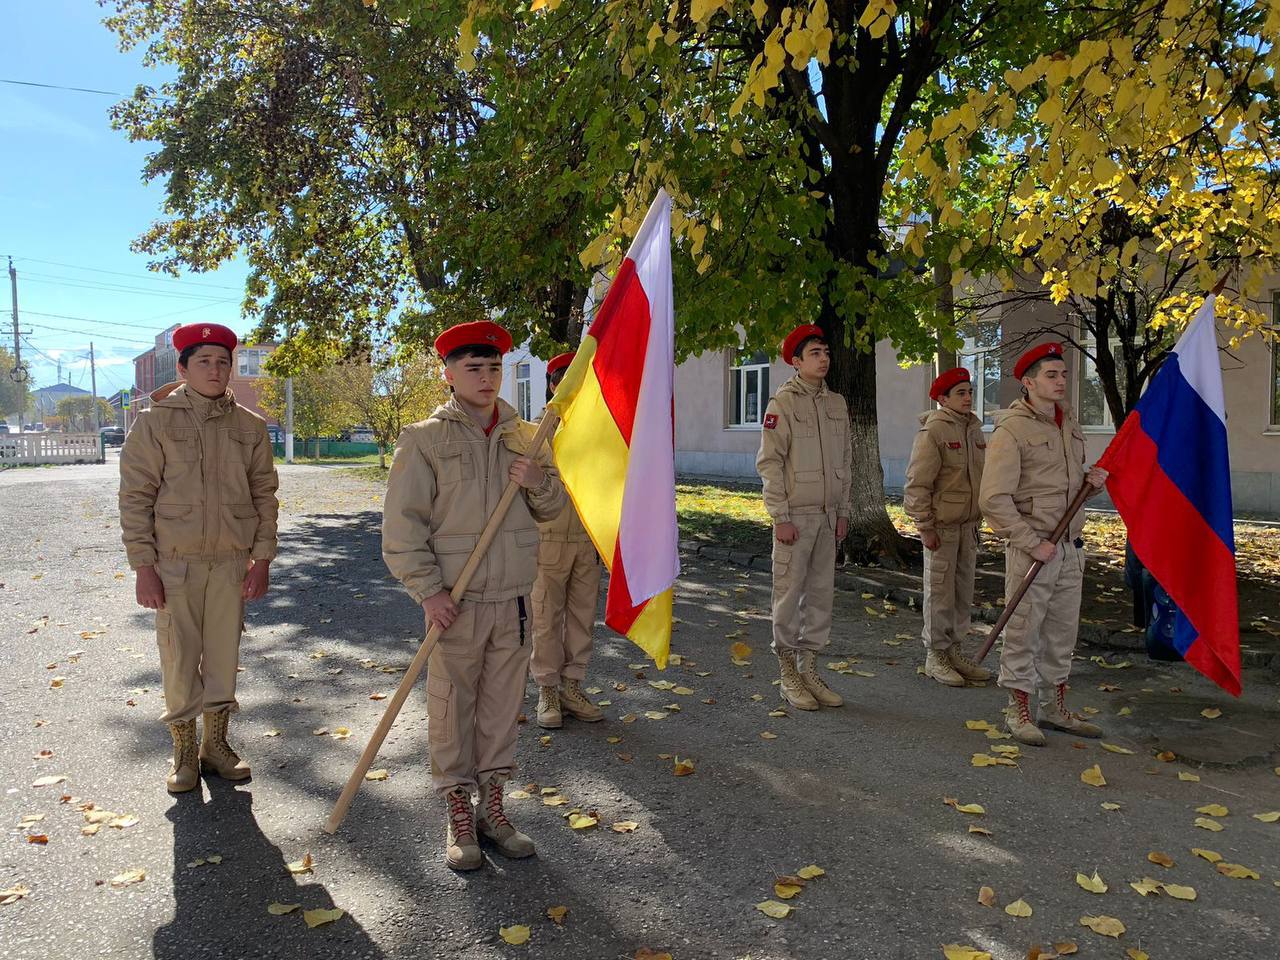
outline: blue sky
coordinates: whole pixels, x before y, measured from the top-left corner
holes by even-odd
[[[12,351],[11,320],[7,257],[12,255],[18,274],[24,360],[29,362],[34,387],[56,383],[56,360],[62,359],[62,380],[89,388],[88,364],[83,358],[92,339],[98,364],[98,390],[104,396],[132,383],[132,358],[147,349],[156,334],[175,322],[219,321],[243,332],[238,306],[246,269],[237,263],[214,273],[169,280],[147,270],[147,257],[130,252],[130,244],[161,212],[163,192],[159,183],[144,187],[139,173],[151,146],[131,143],[109,126],[108,109],[119,98],[0,82],[0,270],[0,341]],[[91,0],[42,0],[38,3],[5,4],[4,29],[0,33],[0,79],[128,93],[139,83],[157,84],[164,78],[143,66],[136,52],[120,53],[114,35],[100,24],[104,10]]]

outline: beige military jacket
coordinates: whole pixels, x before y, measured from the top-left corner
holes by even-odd
[[[765,507],[775,523],[790,522],[793,514],[829,512],[846,519],[849,515],[852,474],[852,454],[847,403],[842,396],[829,390],[824,383],[814,387],[797,375],[784,382],[768,405],[761,433],[761,444],[756,463],[763,485]]]
[[[457,401],[451,398],[426,420],[407,427],[401,432],[388,481],[382,531],[382,555],[388,567],[418,604],[443,590],[452,588],[503,494],[512,462],[525,453],[535,431],[534,425],[519,418],[514,408],[498,399],[499,422],[488,436]],[[545,444],[535,457],[547,475],[541,486],[517,496],[463,596],[467,600],[495,602],[529,594],[536,575],[540,534],[535,522],[552,520],[565,509],[567,494]]]
[[[994,532],[1027,553],[1042,541],[1047,540],[1085,480],[1085,439],[1071,408],[1063,407],[1062,425],[1057,424],[1054,417],[1041,416],[1024,398],[995,414],[995,430],[989,442],[980,493],[980,508]],[[1073,519],[1065,538],[1077,539],[1083,531],[1085,518],[1082,510]]]
[[[240,558],[272,560],[277,550],[278,480],[264,419],[236,404],[231,391],[213,401],[189,390],[185,384],[170,384],[151,394],[152,408],[139,414],[122,448],[119,502],[123,539],[129,564],[134,569],[155,565],[159,558],[218,561]]]
[[[980,418],[971,413],[964,415],[940,408],[920,415],[921,428],[917,433],[907,468],[904,489],[904,509],[920,531],[978,522],[982,518],[978,500],[987,445]]]

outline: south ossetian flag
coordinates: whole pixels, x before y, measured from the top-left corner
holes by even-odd
[[[609,627],[629,637],[664,669],[669,653],[672,619],[672,587],[680,572],[675,497],[673,398],[674,364],[674,324],[670,246],[671,198],[660,189],[550,405],[563,421],[552,442],[556,465],[584,525],[610,572],[605,621]]]
[[[1210,294],[1097,464],[1110,472],[1106,488],[1125,523],[1133,551],[1178,606],[1173,643],[1188,663],[1234,696],[1241,693],[1236,572],[1225,407],[1215,328],[1214,295]]]

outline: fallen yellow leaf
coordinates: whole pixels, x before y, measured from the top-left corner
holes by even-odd
[[[66,776],[62,775],[52,775],[40,777],[32,783],[32,787],[44,787],[58,784],[66,781]]]
[[[970,824],[967,831],[971,834],[977,834],[987,836],[991,836],[992,834],[990,830],[984,827],[974,824]]]
[[[1215,865],[1219,873],[1230,878],[1243,879],[1260,879],[1260,875],[1255,871],[1242,865],[1222,862]]]
[[[1074,954],[1078,952],[1078,945],[1073,941],[1054,943],[1054,951],[1060,955],[1064,956]]]
[[[299,909],[300,904],[285,904],[274,902],[267,906],[267,911],[270,915],[277,916],[289,914]]]
[[[1213,817],[1222,817],[1229,814],[1228,808],[1220,804],[1212,803],[1196,808],[1196,812]]]
[[[1079,886],[1088,891],[1097,894],[1102,894],[1108,891],[1108,886],[1100,876],[1096,870],[1091,877],[1085,875],[1079,872],[1076,875],[1076,881]]]
[[[991,953],[969,946],[954,944],[945,944],[943,948],[945,960],[992,960]]]
[[[686,759],[681,759],[677,756],[674,761],[673,774],[678,777],[690,775],[695,772],[695,766],[692,760]]]
[[[654,720],[660,720],[665,718],[669,715],[664,711],[647,711],[643,714],[647,719]]]
[[[1145,877],[1140,881],[1129,883],[1130,887],[1144,897],[1154,893],[1158,893],[1163,888],[1161,883],[1149,877]]]
[[[1201,711],[1201,716],[1207,719],[1215,719],[1222,716],[1222,711],[1218,708],[1207,708]]]
[[[745,660],[752,652],[752,648],[742,641],[738,641],[730,646],[731,657],[736,660]]]
[[[1101,808],[1105,810],[1112,811],[1120,810],[1122,805],[1112,802],[1105,802],[1101,804]]]
[[[1191,852],[1195,855],[1206,860],[1211,863],[1217,863],[1223,860],[1222,855],[1214,851],[1200,848],[1191,848]]]
[[[390,773],[385,769],[376,769],[368,772],[365,776],[365,781],[384,781],[388,779]]]
[[[1268,823],[1273,823],[1280,822],[1280,811],[1271,811],[1252,815],[1253,818],[1261,822]]]
[[[1178,771],[1178,780],[1185,782],[1200,782],[1200,776],[1196,774],[1185,771]]]
[[[17,884],[12,887],[4,890],[0,890],[0,906],[7,906],[29,895],[31,891],[29,887]]]
[[[756,904],[756,909],[770,917],[776,919],[782,919],[786,917],[790,914],[792,907],[774,900],[767,900]]]
[[[996,897],[995,891],[990,886],[984,886],[980,888],[978,896],[978,902],[985,907],[992,907],[995,905]]]
[[[968,730],[975,731],[983,731],[993,729],[989,721],[983,720],[966,720],[965,725]]]
[[[286,868],[290,874],[308,874],[313,872],[314,865],[314,861],[311,854],[307,852],[302,859],[297,861],[286,863]]]
[[[530,938],[531,932],[529,927],[525,925],[514,925],[510,927],[500,927],[499,933],[501,938],[510,945],[522,945],[528,942]]]
[[[590,829],[598,824],[598,819],[592,816],[577,814],[571,814],[568,819],[569,826],[573,829],[578,830]]]
[[[1032,907],[1023,900],[1019,899],[1005,907],[1005,913],[1011,916],[1024,918],[1032,916],[1033,912]]]
[[[1123,934],[1126,928],[1120,920],[1104,915],[1093,916],[1087,915],[1080,918],[1080,924],[1089,928],[1100,935],[1117,938]]]
[[[1173,762],[1178,758],[1174,752],[1166,750],[1158,753],[1155,755],[1157,759],[1163,762]]]
[[[350,737],[351,733],[350,729],[344,726],[342,726],[334,729],[330,735],[332,738],[339,739],[345,739]],[[332,921],[323,921],[327,923]]]
[[[1197,896],[1196,892],[1192,887],[1173,884],[1162,884],[1162,889],[1169,895],[1177,899],[1189,901],[1194,901]]]
[[[1173,859],[1163,852],[1153,851],[1148,854],[1147,859],[1151,862],[1164,867],[1169,868],[1173,867],[1174,863]]]
[[[110,885],[116,888],[139,883],[145,880],[146,875],[144,870],[139,869],[135,869],[124,872],[114,877],[110,880]]]
[[[765,731],[760,734],[760,738],[767,740],[773,740],[777,739],[777,735],[769,731]]]
[[[1134,751],[1117,745],[1105,742],[1103,742],[1099,745],[1105,750],[1116,754],[1127,755],[1133,755]]]
[[[825,870],[815,865],[808,865],[797,871],[796,875],[803,879],[808,880],[816,879],[825,875]]]
[[[1150,960],[1149,954],[1137,948],[1128,948],[1126,951],[1126,956],[1131,960]]]
[[[674,694],[683,696],[692,695],[695,691],[692,689],[685,686],[676,686],[670,691]]]
[[[634,832],[639,826],[637,821],[617,821],[611,825],[612,831],[618,833],[627,833]]]
[[[563,925],[564,919],[569,911],[568,906],[552,906],[547,909],[547,917],[558,925]]]
[[[1082,782],[1095,787],[1102,787],[1106,785],[1106,781],[1101,770],[1100,765],[1096,764],[1081,773],[1080,778]]]
[[[1223,825],[1214,820],[1204,817],[1197,817],[1194,822],[1195,826],[1214,832],[1219,832],[1224,829]]]
[[[344,915],[344,911],[338,908],[322,909],[305,910],[303,914],[304,920],[308,928],[313,928],[335,922]]]
[[[556,806],[565,805],[570,801],[566,798],[561,796],[547,796],[542,799],[543,805],[552,806]]]
[[[797,885],[784,883],[775,883],[773,889],[776,896],[781,900],[789,900],[801,892],[803,888]]]

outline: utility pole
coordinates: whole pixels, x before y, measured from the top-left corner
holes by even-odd
[[[100,411],[98,407],[98,397],[96,389],[96,366],[93,341],[90,342],[89,357],[91,369],[91,400],[93,412],[93,416],[94,430],[95,434],[100,433],[101,428],[100,415]]]
[[[21,357],[20,331],[18,306],[17,273],[13,265],[13,258],[9,257],[8,271],[11,283],[12,301],[12,329],[15,363],[14,369],[8,374],[16,384],[23,385],[27,378],[26,371],[22,364]],[[25,391],[20,391],[18,418],[19,422],[19,432],[21,433],[24,425],[25,407]]]
[[[286,413],[284,450],[285,454],[285,462],[292,464],[294,460],[294,420],[293,397],[293,379],[291,375],[286,380]]]

